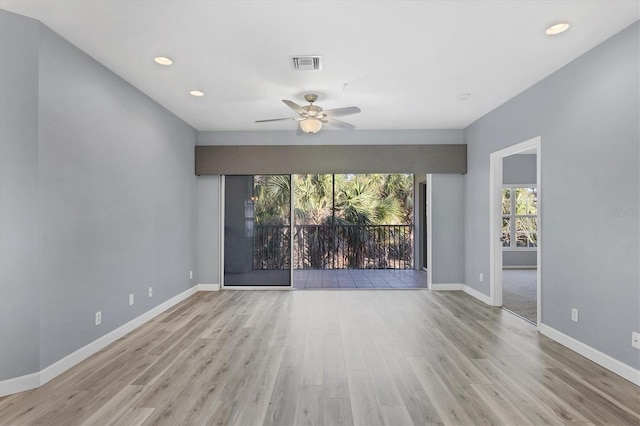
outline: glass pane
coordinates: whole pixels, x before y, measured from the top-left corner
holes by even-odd
[[[518,217],[516,220],[516,247],[535,247],[537,242],[537,221],[535,217]]]
[[[520,231],[516,231],[516,247],[528,247],[528,235],[524,232]]]
[[[536,188],[515,188],[514,190],[516,194],[516,208],[515,215],[537,215],[537,195]]]
[[[290,177],[281,175],[225,176],[225,231],[224,286],[290,286]]]
[[[537,215],[537,188],[529,188],[529,194],[530,200],[527,214],[532,215]]]
[[[510,220],[509,218],[504,218],[503,216],[502,223],[502,246],[505,247],[510,247],[511,241]]]
[[[505,215],[509,215],[511,212],[510,208],[511,210],[510,204],[511,206],[511,201],[510,197],[511,193],[510,188],[503,188],[502,191],[502,214]]]

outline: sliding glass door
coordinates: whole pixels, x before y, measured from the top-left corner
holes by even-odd
[[[291,286],[291,245],[290,240],[291,222],[291,180],[289,175],[243,175],[241,176],[225,176],[224,251],[224,286]]]

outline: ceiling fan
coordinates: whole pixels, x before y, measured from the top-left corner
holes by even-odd
[[[301,106],[289,100],[281,100],[288,106],[300,115],[296,117],[281,118],[261,120],[257,120],[256,123],[293,120],[299,122],[297,133],[299,134],[303,133],[312,134],[317,133],[325,124],[329,126],[347,130],[352,130],[356,128],[352,125],[336,119],[334,117],[344,116],[361,112],[360,108],[354,106],[334,109],[324,110],[320,107],[313,104],[318,98],[318,94],[305,94],[305,99],[310,105]]]

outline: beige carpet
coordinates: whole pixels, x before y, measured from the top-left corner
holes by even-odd
[[[537,269],[503,269],[503,307],[517,314],[534,323],[537,322]]]

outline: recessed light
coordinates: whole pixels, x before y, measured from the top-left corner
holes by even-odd
[[[457,98],[460,101],[464,101],[468,100],[471,96],[471,93],[462,93],[458,95]]]
[[[199,97],[200,97],[204,96],[204,92],[203,92],[199,90],[193,90],[189,92],[192,96]]]
[[[546,29],[545,33],[548,35],[556,35],[564,32],[569,29],[570,25],[565,22],[561,22],[563,23],[558,23],[551,26]]]
[[[171,58],[162,56],[159,56],[154,58],[154,61],[158,64],[166,66],[172,65],[173,61]]]

